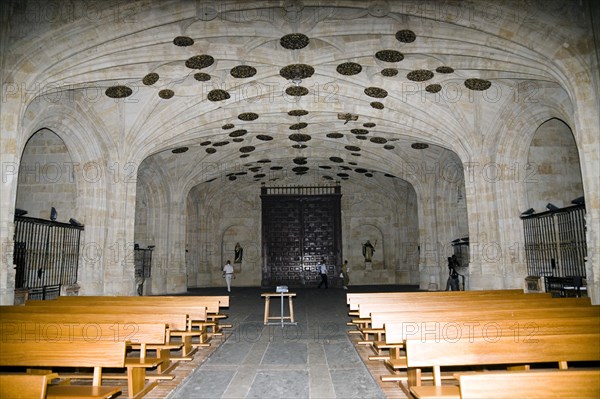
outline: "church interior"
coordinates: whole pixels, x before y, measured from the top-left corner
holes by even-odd
[[[233,290],[280,287],[315,293],[322,277],[327,279],[330,292],[345,293],[349,287],[382,287],[434,292],[448,290],[452,270],[460,277],[454,291],[522,290],[536,295],[583,296],[600,305],[600,6],[592,0],[413,1],[397,0],[145,0],[85,1],[3,0],[0,4],[1,95],[0,110],[0,305],[16,305],[32,300],[72,296],[163,296],[226,292],[224,265],[231,262]],[[316,270],[320,261],[326,265],[325,277]],[[376,389],[364,395],[381,395]]]

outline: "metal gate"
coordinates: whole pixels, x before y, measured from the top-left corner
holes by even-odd
[[[41,219],[18,216],[15,220],[15,228],[13,261],[16,271],[15,289],[28,289],[30,299],[49,299],[60,295],[60,286],[75,284],[77,279],[80,244],[80,236],[83,226],[77,226],[65,223]]]
[[[523,217],[525,246],[528,274],[532,276],[573,277],[586,277],[585,258],[587,254],[585,224],[585,205],[564,208]]]

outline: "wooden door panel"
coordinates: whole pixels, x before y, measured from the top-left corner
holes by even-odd
[[[314,286],[321,280],[316,270],[316,263],[322,259],[329,266],[329,275],[332,283],[337,272],[337,266],[341,261],[341,234],[340,195],[327,195],[293,196],[262,196],[263,260],[263,267],[262,286],[280,285],[297,286]]]

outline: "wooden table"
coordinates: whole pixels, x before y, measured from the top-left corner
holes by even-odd
[[[283,327],[284,324],[289,324],[296,325],[294,318],[293,303],[292,298],[296,296],[296,293],[286,292],[281,292],[279,293],[262,293],[261,296],[265,298],[265,304],[264,323],[265,325],[274,324],[279,324]],[[281,297],[281,312],[280,316],[270,316],[270,299],[273,297]],[[290,314],[289,316],[284,316],[284,311],[283,307],[284,297],[287,297],[288,299]],[[268,321],[274,319],[281,320],[276,323],[271,323]],[[289,320],[287,322],[284,320]]]

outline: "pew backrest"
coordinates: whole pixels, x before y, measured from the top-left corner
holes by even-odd
[[[371,322],[372,328],[383,328],[385,323],[392,322],[419,323],[425,321],[466,321],[485,322],[489,320],[503,319],[507,319],[511,318],[517,320],[540,318],[570,318],[591,316],[592,317],[600,317],[600,306],[596,305],[592,306],[577,306],[571,307],[547,308],[541,307],[537,308],[509,309],[494,309],[493,307],[486,309],[477,308],[456,310],[458,309],[450,309],[442,311],[436,310],[426,310],[410,309],[402,311],[382,312],[371,312]]]
[[[108,367],[121,368],[125,366],[126,342],[113,342],[107,341],[93,342],[79,341],[67,342],[63,341],[51,342],[29,342],[10,342],[2,343],[2,349],[0,353],[0,366],[47,367]]]
[[[551,362],[594,361],[600,360],[600,334],[563,334],[561,335],[539,335],[532,339],[516,339],[510,336],[503,336],[493,339],[483,337],[455,340],[432,340],[410,339],[405,341],[407,367],[412,368],[417,368],[437,366],[458,366],[508,364],[526,364]]]
[[[525,295],[522,289],[510,289],[506,290],[487,290],[465,291],[441,291],[425,292],[421,291],[417,292],[386,292],[364,293],[347,293],[347,303],[350,307],[350,310],[357,310],[357,304],[364,300],[391,298],[407,299],[419,300],[417,299],[436,297],[436,298],[449,299],[460,297],[500,296],[513,295]]]
[[[593,370],[546,370],[486,372],[458,373],[454,376],[458,379],[461,399],[498,399],[531,398],[597,399],[600,395],[600,369]]]
[[[35,341],[33,342],[80,341],[94,342],[101,341],[124,342],[134,344],[165,344],[166,338],[166,325],[162,323],[108,324],[85,322],[79,322],[75,316],[68,322],[51,322],[53,323],[30,321],[0,321],[0,343]]]
[[[74,323],[83,323],[118,324],[121,328],[129,331],[134,328],[138,324],[157,323],[166,324],[170,330],[185,331],[188,324],[188,319],[186,314],[182,313],[137,313],[133,311],[130,313],[92,313],[95,311],[90,308],[89,313],[80,313],[76,314],[56,312],[49,313],[43,312],[15,312],[9,313],[0,308],[0,322],[29,322],[52,323],[61,323],[65,324]]]
[[[539,335],[582,334],[600,334],[600,318],[590,316],[571,319],[567,318],[530,318],[521,320],[510,318],[489,319],[485,321],[474,321],[467,318],[461,320],[458,316],[445,319],[441,316],[437,321],[389,322],[385,324],[386,343],[401,343],[408,339],[414,339],[455,340],[476,337],[486,337],[493,340],[501,336],[510,336],[515,339],[526,340],[533,340]]]
[[[539,306],[540,304],[546,307],[587,306],[591,306],[590,298],[552,298],[546,295],[530,294],[530,295],[496,298],[489,297],[473,298],[463,298],[450,301],[443,301],[436,299],[432,299],[420,301],[403,301],[387,300],[376,302],[359,303],[359,318],[368,318],[373,311],[389,311],[409,309],[435,310],[458,309],[467,309],[471,307],[482,308],[490,308],[499,309],[503,308],[510,309]]]

